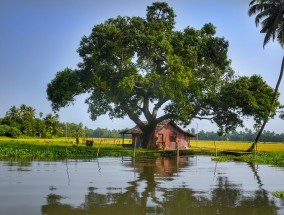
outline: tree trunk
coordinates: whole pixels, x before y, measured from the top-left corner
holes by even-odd
[[[156,148],[155,131],[156,125],[147,125],[147,127],[143,130],[143,134],[142,145],[143,148],[154,149]]]
[[[277,95],[280,84],[282,79],[284,67],[284,57],[283,55],[282,62],[280,73],[279,76],[274,92],[271,102],[270,107],[269,113],[267,118],[265,119],[264,120],[262,125],[253,143],[249,149],[246,151],[252,151],[256,146],[257,148],[257,144],[260,137],[263,131],[265,126],[269,119],[269,114],[270,116],[271,109],[273,106]]]

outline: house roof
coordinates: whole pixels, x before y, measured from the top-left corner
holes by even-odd
[[[168,124],[170,123],[172,126],[181,132],[189,136],[190,137],[195,137],[195,135],[191,134],[190,133],[185,131],[175,124],[173,121],[169,120],[165,120],[157,124],[155,131],[156,132],[160,130]],[[143,134],[143,133],[140,128],[136,125],[136,126],[130,129],[128,129],[124,131],[121,132],[121,134]],[[147,124],[147,122],[142,122],[145,124]]]

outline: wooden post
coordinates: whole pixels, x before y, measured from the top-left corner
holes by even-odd
[[[97,157],[98,159],[100,147],[102,140],[101,140],[99,144],[99,146],[97,152]]]
[[[134,149],[134,153],[133,157],[135,158],[135,154],[136,146],[136,137],[135,139]]]
[[[215,152],[215,157],[217,157],[217,149],[215,141],[214,140]]]
[[[177,146],[177,159],[176,157],[177,161],[177,175],[179,172],[179,142],[178,141],[176,142]]]
[[[67,123],[65,123],[65,137],[66,135],[65,140],[67,143]]]
[[[122,133],[122,145],[124,145],[124,133]]]
[[[177,156],[179,159],[179,145],[178,141],[176,142],[177,148]]]

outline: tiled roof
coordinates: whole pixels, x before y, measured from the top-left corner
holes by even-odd
[[[194,137],[195,136],[183,130],[173,122],[170,120],[165,120],[163,121],[158,124],[157,125],[155,131],[156,132],[160,130],[164,127],[169,123],[178,130],[190,136],[190,137]],[[129,134],[141,134],[143,133],[140,128],[136,125],[136,126],[130,129],[128,129],[120,133]],[[145,124],[147,124],[147,122],[142,122]]]

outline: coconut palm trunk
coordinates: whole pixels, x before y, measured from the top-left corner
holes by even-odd
[[[279,87],[282,79],[284,67],[284,57],[283,55],[282,61],[280,73],[278,79],[274,92],[271,102],[270,107],[269,113],[267,118],[264,120],[262,125],[253,143],[249,149],[246,151],[251,151],[256,148],[257,150],[257,144],[267,122],[268,122],[270,113],[272,109],[276,99]]]
[[[284,47],[284,0],[251,0],[249,5],[250,7],[248,12],[249,16],[256,15],[255,19],[256,27],[260,23],[262,27],[260,32],[265,34],[263,45],[263,48],[272,38],[273,42],[276,39],[280,44],[283,49]],[[282,79],[284,66],[284,56],[283,56],[281,68],[279,76],[274,92],[271,102],[269,111],[267,116],[264,120],[262,125],[252,145],[248,150],[249,151],[254,150],[252,149],[257,148],[257,144],[267,122],[268,122],[270,114],[275,102],[278,92],[279,87]]]

